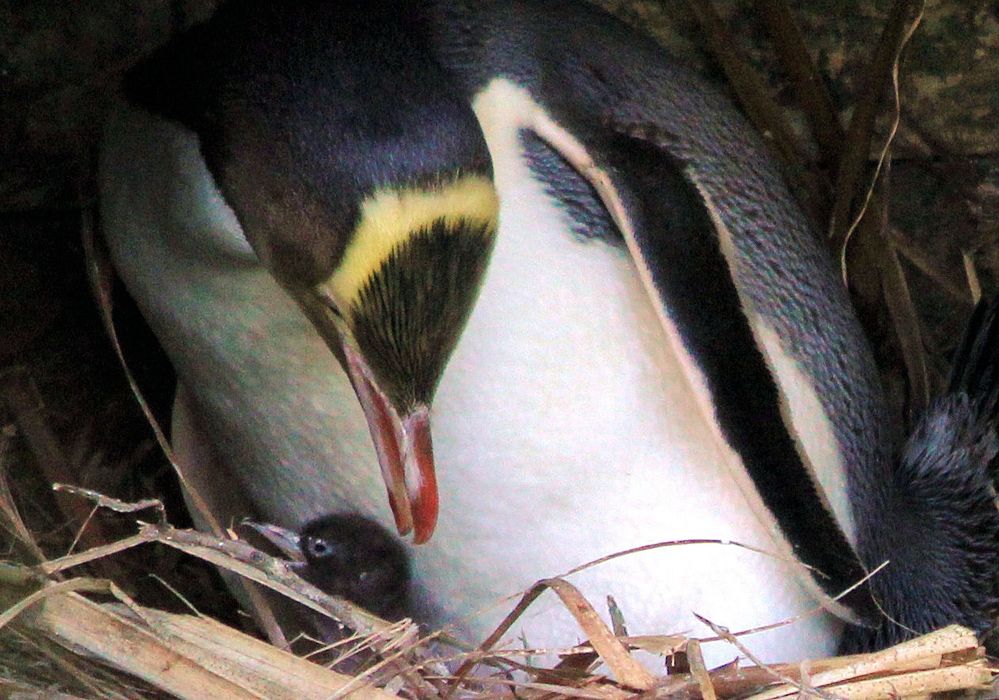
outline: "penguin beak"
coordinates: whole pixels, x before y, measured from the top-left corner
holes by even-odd
[[[292,294],[348,375],[365,415],[373,441],[399,535],[414,534],[414,545],[428,542],[435,528],[438,514],[438,495],[431,438],[429,406],[418,405],[404,414],[400,413],[380,386],[363,354],[357,349],[337,320],[330,315],[328,301],[313,291],[298,292],[291,290]]]
[[[419,405],[404,415],[400,415],[379,386],[362,355],[347,343],[343,343],[346,369],[365,414],[374,443],[397,529],[402,536],[412,531],[414,544],[421,544],[429,540],[435,528],[438,512],[438,494],[434,465],[430,426],[429,409],[426,405]]]

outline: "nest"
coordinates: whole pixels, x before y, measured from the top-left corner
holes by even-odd
[[[59,697],[98,697],[261,698],[409,697],[652,698],[662,697],[775,699],[792,696],[851,698],[913,697],[946,691],[987,689],[999,669],[984,653],[972,631],[954,626],[874,654],[808,661],[796,664],[740,666],[734,663],[708,671],[701,656],[699,640],[675,636],[628,638],[613,634],[577,590],[565,578],[550,579],[533,586],[506,622],[512,622],[545,588],[554,591],[576,618],[589,644],[559,651],[560,661],[550,668],[523,665],[518,659],[540,651],[492,649],[503,628],[478,649],[462,649],[440,634],[423,635],[410,620],[389,624],[342,600],[331,598],[297,577],[282,560],[271,557],[244,542],[171,527],[162,521],[159,503],[126,504],[75,489],[77,495],[124,514],[143,514],[150,509],[157,522],[139,522],[137,533],[105,545],[32,565],[7,564],[0,568],[0,627],[6,648],[0,663],[0,687],[24,693],[60,691]],[[77,568],[150,542],[179,550],[274,592],[354,631],[332,646],[315,645],[307,655],[296,654],[203,615],[170,613],[137,603],[110,579],[70,575]],[[1,507],[5,527],[17,531],[23,549],[40,552],[7,499]],[[663,655],[670,673],[654,676],[632,656],[636,649]],[[713,625],[715,632],[751,660],[753,655],[728,631]],[[351,674],[338,670],[353,659]]]
[[[719,639],[753,664],[707,669],[700,651],[703,640],[674,635],[627,637],[621,623],[611,629],[566,577],[547,579],[533,586],[493,635],[478,647],[468,647],[440,632],[427,634],[410,621],[384,622],[345,600],[330,597],[298,577],[286,562],[258,550],[227,529],[211,534],[170,526],[162,503],[154,498],[125,502],[83,488],[55,485],[56,510],[77,528],[61,528],[64,556],[50,558],[51,532],[40,542],[19,511],[5,477],[0,480],[0,525],[10,536],[15,561],[0,566],[0,688],[24,697],[207,698],[461,697],[580,698],[778,698],[792,696],[871,698],[924,696],[935,692],[986,689],[998,671],[970,630],[951,627],[879,653],[778,665],[759,664],[735,634],[706,620]],[[225,573],[231,585],[242,587],[255,623],[223,622],[199,612],[197,603],[184,600],[185,612],[164,609],[182,580],[163,582],[169,594],[138,603],[133,593],[145,571],[120,564],[125,557],[150,550],[173,552]],[[541,594],[556,595],[575,618],[586,644],[566,650],[511,648],[503,635]],[[0,378],[15,420],[36,454],[49,456],[43,488],[61,474],[72,472],[27,377],[11,372]],[[341,626],[343,639],[326,645],[302,635],[289,640],[277,620],[282,602]],[[637,660],[658,657],[659,675]],[[5,465],[4,442],[0,439],[0,468]],[[696,546],[702,542],[674,542],[668,546]],[[537,665],[537,658],[556,659],[546,666]],[[218,522],[208,511],[201,519]]]

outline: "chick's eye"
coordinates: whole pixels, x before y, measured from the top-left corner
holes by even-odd
[[[311,538],[307,544],[308,550],[311,556],[318,558],[323,558],[329,556],[333,551],[333,546],[327,540],[320,538]]]

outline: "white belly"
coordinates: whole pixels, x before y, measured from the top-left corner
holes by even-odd
[[[567,235],[568,224],[526,174],[522,162],[496,160],[502,204],[500,234],[482,294],[440,386],[434,406],[434,439],[441,499],[439,526],[430,544],[410,549],[421,600],[435,623],[458,622],[476,642],[503,616],[505,607],[475,614],[499,599],[591,559],[636,545],[686,538],[726,538],[777,552],[766,530],[722,467],[628,256],[599,242],[581,243]],[[294,306],[251,258],[232,222],[190,188],[207,176],[192,167],[194,144],[177,132],[150,142],[148,121],[120,121],[104,157],[104,214],[115,261],[218,436],[217,449],[266,516],[292,525],[331,510],[356,510],[392,524],[365,422],[344,374]],[[605,595],[614,595],[632,634],[684,632],[707,636],[693,611],[733,630],[779,621],[815,607],[785,562],[731,547],[697,544],[635,555],[572,577],[599,611],[606,611]],[[765,659],[789,660],[833,651],[836,624],[823,615],[745,641]],[[581,637],[569,615],[545,597],[508,636],[513,641],[522,632],[530,645],[572,645]],[[709,663],[729,660],[736,652],[723,644],[706,646]]]

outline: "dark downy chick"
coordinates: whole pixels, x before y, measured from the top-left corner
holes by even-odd
[[[410,570],[408,557],[402,544],[380,525],[372,520],[357,514],[331,514],[307,523],[299,532],[271,524],[246,523],[294,561],[292,568],[303,578],[327,594],[344,598],[387,620],[394,621],[409,615]]]

